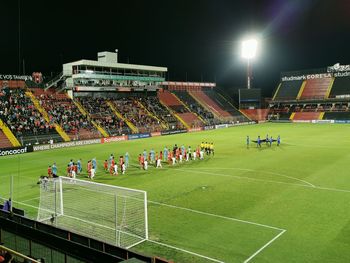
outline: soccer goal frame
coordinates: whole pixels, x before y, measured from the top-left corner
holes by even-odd
[[[74,179],[66,177],[59,177],[45,181],[40,184],[40,199],[37,220],[81,235],[91,237],[109,244],[126,248],[130,248],[138,244],[148,240],[148,223],[147,192],[140,190],[92,182],[86,180]]]

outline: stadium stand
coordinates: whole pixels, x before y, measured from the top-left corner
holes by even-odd
[[[295,100],[301,87],[303,82],[302,80],[295,80],[293,81],[282,81],[276,92],[273,98],[275,100]]]
[[[350,76],[346,77],[336,77],[334,80],[334,82],[329,96],[330,98],[334,98],[344,96],[350,96]]]
[[[2,127],[0,127],[0,148],[6,148],[13,147],[12,143],[10,141],[4,133],[3,134]]]
[[[241,111],[246,115],[252,120],[257,121],[265,121],[267,118],[268,112],[269,114],[269,109],[242,109]]]
[[[104,98],[99,98],[85,97],[79,100],[82,106],[86,109],[90,116],[97,124],[101,126],[107,131],[109,135],[113,136],[131,133],[130,129],[124,121],[116,116],[111,109]]]
[[[20,88],[3,89],[4,96],[1,96],[0,100],[0,104],[2,111],[2,115],[1,117],[13,133],[23,145],[29,145],[47,143],[51,140],[58,142],[62,141],[61,136],[56,131],[52,122],[47,121],[36,108],[29,97],[27,97],[24,90]]]
[[[158,118],[166,125],[165,129],[171,129],[182,128],[182,127],[181,123],[177,120],[165,106],[161,104],[157,96],[148,96],[150,97],[145,97],[139,98],[139,102],[149,111]]]
[[[199,91],[191,91],[190,94],[193,98],[195,98],[202,106],[206,108],[210,111],[217,117],[221,119],[226,119],[231,117],[231,114],[225,111],[216,104],[211,98],[207,96],[208,95],[201,90],[197,90]]]
[[[137,129],[137,131],[142,133],[146,132],[150,132],[159,131],[162,129],[161,125],[158,119],[149,115],[143,107],[139,104],[137,99],[132,97],[127,98],[121,98],[113,101],[113,102],[117,109],[125,119],[132,123]]]
[[[208,111],[195,100],[186,90],[181,91],[177,91],[175,90],[171,92],[173,93],[179,98],[189,107],[191,111],[195,113],[203,119],[206,123],[210,125],[217,124],[221,123],[220,120],[214,117],[213,113],[212,113]]]
[[[248,121],[248,119],[241,114],[224,96],[217,92],[213,89],[204,89],[204,91],[208,97],[209,97],[216,102],[215,103],[221,107],[224,110],[237,119],[239,119],[242,121]]]
[[[328,91],[333,80],[332,78],[319,78],[317,79],[311,79],[307,80],[304,88],[301,94],[300,98],[301,100],[310,99],[322,99],[326,98],[327,94],[327,90]]]
[[[320,119],[321,116],[322,118],[322,114],[319,112],[296,112],[292,114],[290,118],[293,120],[316,120]]]
[[[221,95],[210,89],[205,91],[204,90],[189,91],[189,94],[202,105],[206,109],[214,114],[214,116],[222,121],[241,121],[239,122],[249,121],[249,119],[236,109]]]
[[[178,118],[184,125],[187,128],[197,127],[202,126],[204,125],[203,121],[202,121],[183,104],[175,95],[170,92],[166,90],[163,90],[158,92],[158,97],[161,102],[173,111]]]
[[[324,116],[323,117],[324,120],[350,120],[350,112],[325,112]]]
[[[66,94],[62,94],[56,93],[52,91],[45,91],[40,88],[33,88],[32,91],[34,95],[39,102],[40,106],[44,108],[47,113],[49,118],[51,122],[56,123],[61,127],[71,140],[86,139],[95,138],[100,137],[99,133],[87,118],[87,117],[82,114],[70,98],[68,98]]]

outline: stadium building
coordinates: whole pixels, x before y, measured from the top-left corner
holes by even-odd
[[[3,105],[7,107],[10,100],[15,99],[18,104],[33,109],[32,115],[29,122],[24,120],[29,117],[28,112],[24,112],[15,119],[11,119],[11,110],[2,112],[1,125],[2,148],[63,142],[119,136],[130,134],[148,134],[177,130],[202,129],[207,126],[248,122],[250,120],[235,107],[231,99],[217,91],[215,83],[173,82],[165,79],[167,68],[163,67],[118,63],[118,52],[99,52],[97,61],[89,60],[82,60],[62,65],[62,72],[56,77],[46,83],[41,83],[42,79],[41,73],[36,72],[31,76],[2,76],[1,84]],[[24,125],[18,124],[23,119]]]

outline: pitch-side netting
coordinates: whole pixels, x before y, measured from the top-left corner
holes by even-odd
[[[111,244],[126,248],[134,246],[148,239],[147,204],[147,193],[143,191],[131,189],[64,177],[43,181],[40,185],[40,201],[37,220],[73,232]]]

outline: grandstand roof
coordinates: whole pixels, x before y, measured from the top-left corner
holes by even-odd
[[[127,69],[142,70],[149,71],[168,72],[167,67],[163,67],[144,65],[131,64],[121,63],[115,63],[96,61],[92,60],[88,60],[82,59],[84,60],[79,60],[74,62],[63,64],[63,69],[64,75],[72,75],[72,66],[79,65],[94,66],[99,67],[114,68]]]

